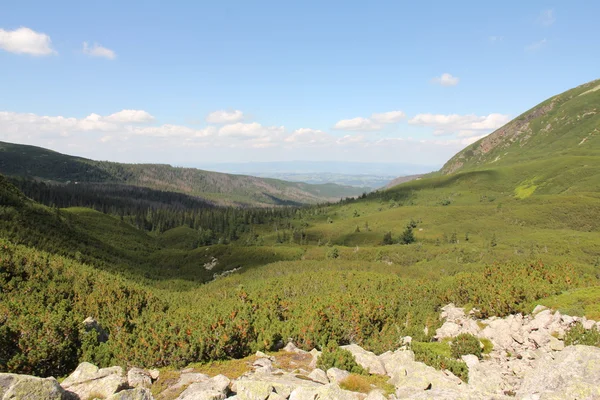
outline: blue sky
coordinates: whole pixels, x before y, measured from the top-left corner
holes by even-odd
[[[481,2],[322,1],[116,2],[21,1],[2,5],[0,17],[0,140],[37,145],[92,158],[134,162],[166,162],[177,165],[239,161],[330,160],[440,164],[461,148],[554,94],[600,77],[600,44],[597,27],[600,3],[593,1],[549,2],[529,1]]]

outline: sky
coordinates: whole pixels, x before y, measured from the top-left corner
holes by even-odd
[[[440,165],[465,146],[490,133],[548,97],[600,77],[599,1],[548,2],[544,1],[280,1],[22,1],[3,2],[0,11],[0,141],[35,145],[89,158],[125,162],[159,162],[182,166],[206,163],[298,160],[407,163],[422,165]]]

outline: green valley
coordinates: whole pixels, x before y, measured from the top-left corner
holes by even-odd
[[[164,367],[247,356],[254,352],[276,350],[290,339],[302,349],[356,343],[379,354],[400,347],[402,337],[409,336],[416,342],[430,342],[441,323],[438,312],[447,303],[478,308],[480,317],[500,316],[529,311],[538,303],[588,316],[598,316],[600,265],[600,142],[595,132],[600,128],[600,91],[590,91],[600,83],[595,81],[552,98],[454,156],[440,171],[385,189],[331,204],[296,205],[323,199],[316,186],[222,175],[162,166],[109,164],[66,156],[33,148],[2,144],[0,170],[9,177],[0,180],[0,370],[62,377],[83,360],[100,365]],[[105,342],[81,323],[92,316],[109,335]],[[245,203],[261,207],[233,208],[213,205],[222,194],[229,204]],[[350,196],[337,186],[323,190],[326,198]],[[265,192],[248,192],[250,183],[264,188]],[[66,180],[82,182],[78,189]],[[273,206],[292,201],[294,206]]]

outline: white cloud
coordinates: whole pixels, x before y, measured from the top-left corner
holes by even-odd
[[[237,110],[229,111],[223,110],[218,110],[211,113],[205,118],[208,123],[220,124],[225,123],[231,123],[238,122],[242,120],[244,116],[241,110]]]
[[[529,52],[534,52],[539,50],[545,47],[547,44],[548,43],[546,39],[542,39],[542,40],[535,42],[534,42],[529,45],[525,47],[525,50]]]
[[[42,56],[56,54],[56,51],[52,49],[52,45],[50,37],[44,33],[40,33],[26,27],[21,27],[10,32],[0,28],[0,48],[8,52],[19,54],[28,54],[36,56]]]
[[[321,130],[317,130],[308,128],[301,128],[296,130],[290,135],[283,140],[288,143],[304,145],[311,144],[321,144],[326,143],[331,141],[331,136]]]
[[[460,79],[448,73],[443,73],[440,77],[436,77],[432,79],[432,82],[439,85],[448,87],[449,86],[456,86],[459,82]]]
[[[409,124],[434,128],[434,135],[439,135],[456,134],[460,137],[470,137],[480,135],[484,132],[488,133],[499,128],[510,121],[510,116],[496,113],[493,113],[486,116],[449,114],[450,115],[436,114],[419,114],[409,120]]]
[[[149,122],[154,120],[153,116],[147,112],[143,110],[137,110],[125,109],[123,110],[105,117],[107,121],[119,123],[142,123]]]
[[[283,134],[285,130],[284,126],[276,127],[274,126],[270,127],[266,127],[256,122],[251,123],[238,123],[226,125],[219,129],[218,134],[221,137],[225,137],[243,139],[251,139],[276,136]]]
[[[538,21],[541,25],[545,26],[549,26],[553,25],[556,20],[553,9],[549,9],[541,12],[540,16],[538,17]]]
[[[210,126],[203,129],[194,129],[186,126],[167,124],[149,127],[138,127],[130,126],[126,127],[126,132],[136,135],[149,137],[168,138],[176,137],[189,139],[210,137],[216,133],[216,128]]]
[[[396,123],[405,118],[406,114],[401,111],[392,111],[388,112],[380,113],[375,113],[371,115],[371,119],[377,123],[388,124],[392,123]]]
[[[116,59],[116,53],[112,50],[102,46],[96,43],[90,47],[88,42],[83,42],[83,53],[92,57],[97,57],[106,58],[112,60]]]
[[[336,123],[333,128],[338,130],[357,131],[373,131],[380,130],[383,128],[381,124],[378,124],[371,120],[367,118],[358,117],[351,119],[341,120]]]

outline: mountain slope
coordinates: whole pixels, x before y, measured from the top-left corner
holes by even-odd
[[[469,146],[457,154],[444,165],[441,172],[447,174],[468,170],[511,165],[541,160],[555,159],[559,157],[598,157],[600,153],[600,79],[585,84],[551,98],[528,111],[494,132]]]
[[[69,181],[103,183],[116,183],[184,193],[204,198],[219,204],[255,205],[274,204],[304,204],[338,200],[342,197],[352,197],[364,192],[365,188],[327,184],[316,185],[240,175],[227,174],[188,168],[182,168],[161,164],[127,164],[92,160],[63,154],[37,147],[0,142],[0,173],[10,176],[23,176],[64,183]]]

